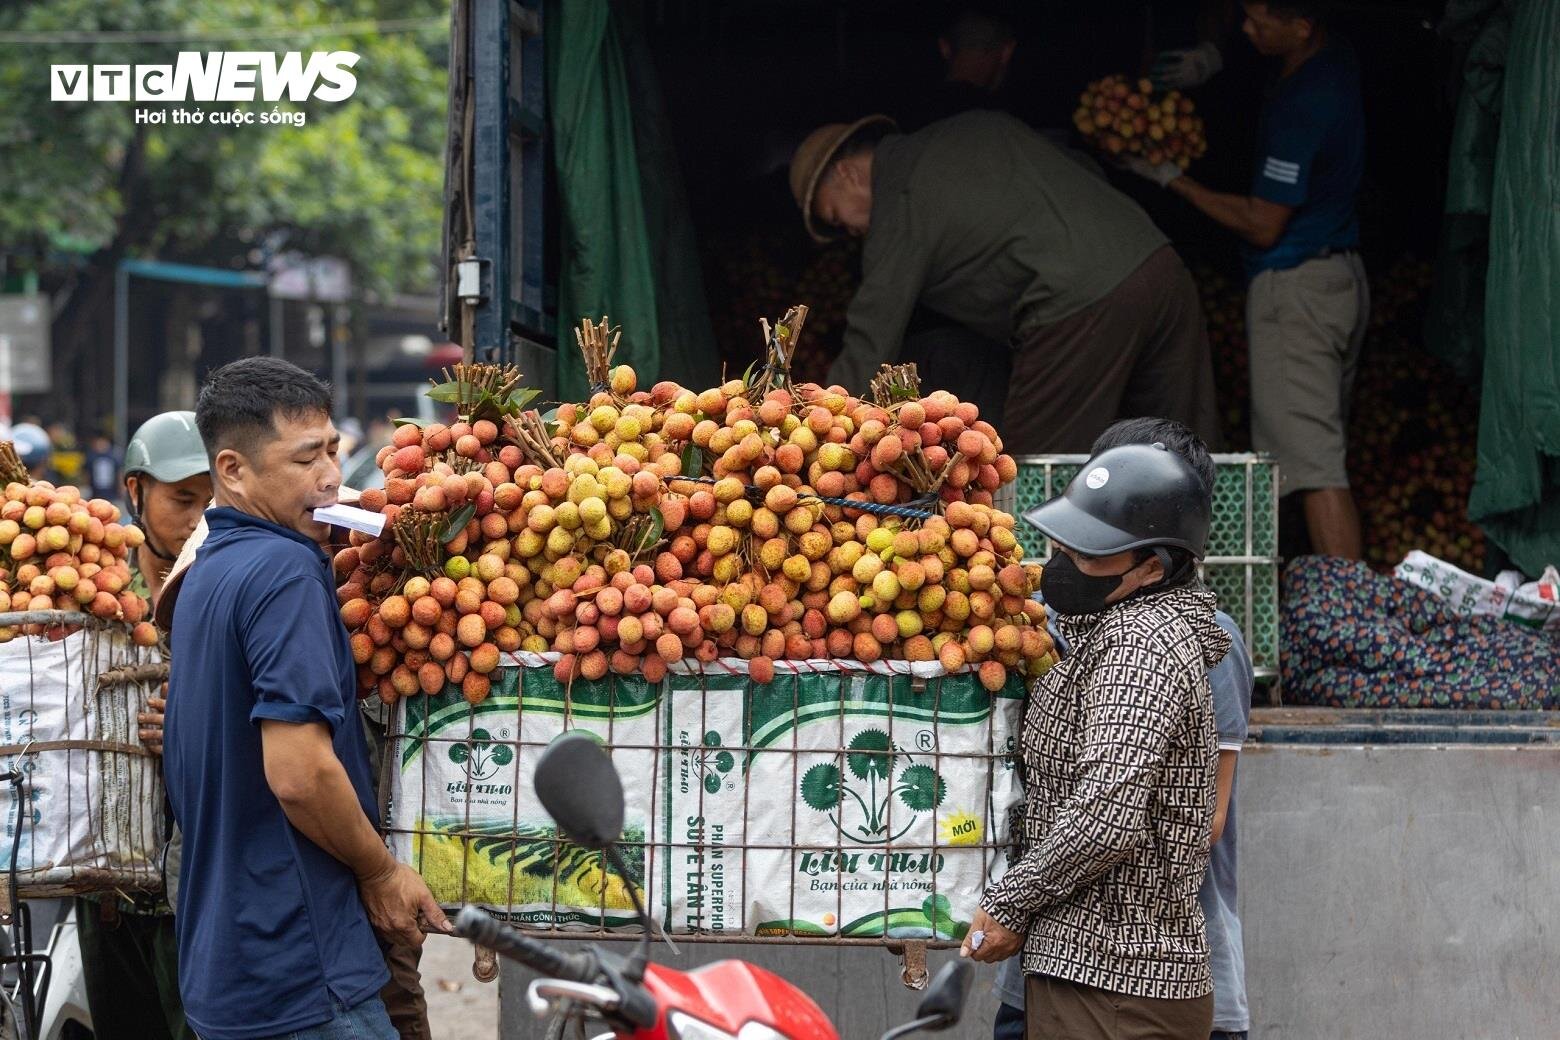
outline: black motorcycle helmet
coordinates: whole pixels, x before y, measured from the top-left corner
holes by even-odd
[[[1199,560],[1204,556],[1211,520],[1211,496],[1195,470],[1181,457],[1158,444],[1134,444],[1109,449],[1087,461],[1061,495],[1026,513],[1026,518],[1051,540],[1088,556],[1105,556],[1133,549],[1179,548]]]

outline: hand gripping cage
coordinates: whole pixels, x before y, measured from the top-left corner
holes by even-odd
[[[639,931],[624,880],[595,854],[563,840],[536,800],[531,779],[537,759],[553,737],[583,727],[607,745],[624,784],[628,805],[622,852],[659,928],[695,941],[953,946],[962,939],[984,889],[1007,865],[1008,812],[1020,797],[1012,757],[1024,689],[1017,677],[994,696],[969,671],[948,675],[934,662],[778,661],[772,683],[753,683],[742,660],[681,661],[660,684],[635,675],[560,683],[553,674],[554,654],[510,654],[485,701],[472,708],[456,689],[401,701],[391,721],[387,760],[387,829],[397,857],[420,871],[443,906],[476,905],[527,930],[594,936]]]
[[[10,773],[12,783],[0,786],[0,864],[8,875],[6,902],[98,892],[155,893],[163,889],[162,856],[166,838],[164,790],[157,761],[140,742],[138,715],[167,679],[168,667],[159,649],[136,646],[130,639],[130,626],[71,612],[0,612],[0,627],[44,625],[47,635],[19,635],[0,645],[0,773]]]

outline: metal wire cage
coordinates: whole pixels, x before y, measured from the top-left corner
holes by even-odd
[[[46,635],[19,635],[0,646],[0,769],[15,776],[10,786],[0,786],[0,865],[15,883],[7,898],[44,898],[96,892],[153,893],[163,889],[161,857],[166,839],[163,786],[157,761],[139,741],[138,714],[167,679],[168,667],[159,648],[137,647],[130,638],[130,626],[71,612],[0,612],[0,627],[44,626]]]
[[[661,683],[620,675],[563,685],[553,675],[551,654],[511,654],[485,702],[472,708],[457,691],[402,701],[389,724],[385,822],[393,851],[423,875],[441,904],[474,904],[527,930],[595,937],[639,930],[624,880],[592,853],[562,838],[535,800],[530,780],[541,751],[564,730],[584,728],[607,745],[624,783],[629,810],[621,850],[657,924],[668,933],[698,941],[952,946],[962,939],[984,887],[1007,866],[1008,812],[1020,797],[1012,757],[1024,689],[1017,678],[993,696],[968,672],[949,675],[935,664],[778,661],[772,683],[753,683],[743,661],[682,662]]]

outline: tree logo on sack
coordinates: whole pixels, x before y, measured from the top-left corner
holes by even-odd
[[[512,763],[514,759],[514,751],[508,744],[495,743],[487,729],[474,729],[468,742],[452,744],[448,752],[451,761],[462,767],[471,783],[479,783],[491,779],[504,767]]]
[[[922,814],[934,811],[947,797],[946,783],[933,767],[915,762],[915,757],[894,746],[887,733],[873,727],[859,732],[851,739],[844,757],[845,771],[834,763],[821,763],[808,769],[800,783],[801,800],[812,810],[827,815],[842,837],[859,844],[885,844],[898,840],[912,829]]]
[[[735,756],[729,750],[719,749],[721,738],[719,733],[713,730],[704,734],[703,749],[693,756],[693,769],[708,794],[718,794],[722,789],[733,790],[736,785],[729,775],[736,766]]]

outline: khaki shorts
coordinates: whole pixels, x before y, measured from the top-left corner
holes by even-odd
[[[1158,999],[1115,993],[1048,976],[1033,975],[1025,977],[1025,1040],[1206,1040],[1212,1031],[1213,993],[1196,998],[1178,1000]]]
[[[1261,272],[1250,284],[1247,303],[1247,326],[1250,355],[1252,443],[1257,451],[1274,454],[1279,461],[1282,491],[1348,487],[1346,460],[1346,430],[1350,395],[1369,314],[1369,292],[1363,263],[1356,252],[1310,260],[1287,270]]]

